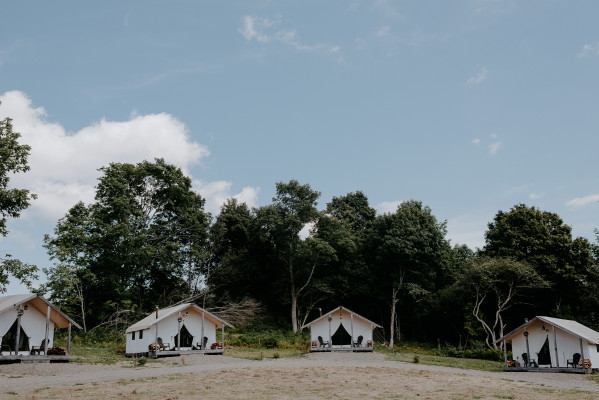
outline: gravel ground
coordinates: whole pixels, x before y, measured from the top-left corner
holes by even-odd
[[[313,353],[299,357],[255,361],[215,355],[192,355],[162,359],[157,363],[151,362],[141,367],[133,368],[133,362],[125,362],[113,365],[98,365],[73,363],[63,364],[16,364],[0,365],[0,398],[6,398],[6,394],[25,393],[51,387],[68,387],[92,384],[116,382],[184,375],[197,376],[217,376],[216,372],[223,371],[234,374],[237,369],[239,377],[250,371],[298,371],[328,368],[332,371],[336,368],[340,370],[373,368],[383,371],[396,371],[398,375],[425,375],[429,381],[442,376],[452,382],[457,380],[462,381],[464,385],[474,385],[487,380],[500,381],[502,385],[512,382],[520,387],[528,383],[538,387],[574,391],[594,392],[599,394],[599,384],[584,375],[543,373],[498,373],[389,361],[380,353]]]

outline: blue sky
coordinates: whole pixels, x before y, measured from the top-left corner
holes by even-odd
[[[14,186],[29,188],[40,196],[19,220],[9,223],[10,236],[0,239],[0,250],[41,267],[52,265],[42,247],[44,233],[51,233],[58,219],[79,200],[92,201],[98,168],[111,162],[134,162],[161,157],[184,168],[214,214],[225,199],[234,196],[255,207],[270,203],[276,182],[297,179],[322,192],[321,208],[333,197],[362,189],[378,212],[392,211],[401,200],[418,199],[430,207],[439,220],[448,220],[448,238],[474,248],[484,245],[484,230],[497,212],[521,203],[558,213],[576,234],[594,241],[599,207],[598,148],[599,106],[599,3],[592,1],[534,1],[488,0],[440,1],[195,1],[11,2],[4,5],[0,36],[0,118],[9,116],[32,149],[30,173],[13,177]],[[25,291],[13,283],[8,293]]]

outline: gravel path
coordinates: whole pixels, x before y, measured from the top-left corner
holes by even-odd
[[[377,353],[314,353],[298,357],[255,361],[215,355],[193,355],[163,359],[158,363],[149,363],[142,367],[132,368],[132,361],[111,365],[98,365],[73,363],[63,364],[16,364],[0,365],[0,394],[15,393],[22,393],[46,387],[67,386],[95,383],[161,377],[177,374],[201,374],[225,370],[230,371],[238,369],[277,369],[311,367],[383,367],[401,370],[441,372],[454,374],[467,380],[491,378],[520,382],[524,381],[549,388],[590,391],[599,393],[599,384],[584,375],[572,374],[537,373],[497,373],[391,361],[386,361],[384,355]]]

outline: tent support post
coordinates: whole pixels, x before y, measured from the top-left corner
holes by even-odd
[[[329,339],[328,344],[330,350],[332,347],[332,339],[331,328],[331,324],[332,318],[330,314],[328,318],[329,326]]]
[[[203,309],[202,311],[202,315],[201,334],[201,339],[200,344],[201,342],[200,348],[201,350],[205,350],[204,335],[204,326],[205,314]]]
[[[15,340],[15,355],[18,355],[19,349],[20,336],[21,324],[21,317],[23,313],[23,307],[22,309],[20,305],[17,311],[17,328]]]
[[[555,326],[552,326],[553,330],[554,344],[556,360],[556,367],[559,368],[559,357],[558,353],[557,340]]]
[[[579,338],[581,354],[581,366],[584,370],[585,363],[584,365],[584,354],[583,343],[582,338]]]
[[[154,358],[158,359],[158,350],[159,352],[158,345],[158,324],[156,324],[155,327],[155,345],[154,349],[155,353],[155,357]]]
[[[67,350],[67,354],[70,356],[71,337],[72,324],[73,323],[69,322],[68,327],[68,335]]]
[[[51,309],[49,305],[47,307],[46,321],[45,332],[44,351],[44,355],[48,355],[47,353],[48,349],[49,331],[50,315]]]
[[[530,353],[529,346],[528,333],[526,327],[524,329],[524,333],[526,341],[527,360],[525,367],[528,367],[530,364]]]
[[[353,313],[350,314],[351,333],[351,346],[353,349],[354,345],[354,339],[353,322]]]
[[[507,352],[507,341],[508,340],[504,339],[503,343],[504,357],[505,369],[506,371],[508,367]]]
[[[221,327],[221,341],[223,352],[224,350],[225,341],[224,330],[224,326],[225,328],[224,322]]]
[[[177,318],[178,323],[178,327],[177,342],[177,350],[180,351],[180,342],[181,336],[180,338],[181,330],[181,322],[182,318],[181,315],[181,311],[179,311],[178,316],[178,320]]]

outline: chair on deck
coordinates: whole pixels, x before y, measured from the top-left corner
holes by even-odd
[[[328,346],[329,342],[328,341],[324,341],[322,337],[323,336],[318,336],[319,347],[325,348],[324,347]]]
[[[170,350],[170,343],[164,343],[161,337],[158,337],[157,340],[158,348],[161,350]]]
[[[358,335],[357,341],[353,343],[353,347],[362,347],[363,337],[361,334],[359,337]]]
[[[208,339],[209,338],[205,337],[203,338],[203,342],[198,342],[196,345],[197,348],[201,350],[205,350],[207,345]]]
[[[41,350],[42,352],[45,348],[46,342],[48,340],[44,339],[43,339],[40,346],[32,346],[30,351],[30,355],[34,355],[36,352],[39,356],[41,354]]]
[[[574,368],[577,368],[581,358],[581,354],[579,353],[574,353],[573,355],[573,359],[568,359],[567,362],[567,367],[571,366],[570,365]]]

